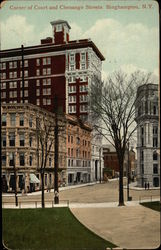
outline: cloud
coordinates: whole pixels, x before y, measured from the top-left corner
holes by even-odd
[[[159,34],[158,29],[153,27],[151,28],[146,26],[141,23],[134,23],[122,24],[116,20],[109,18],[104,19],[100,19],[95,22],[92,27],[83,34],[83,37],[90,38],[94,41],[105,57],[106,61],[104,62],[104,66],[110,71],[118,68],[123,64],[133,65],[137,65],[137,67],[141,68],[145,67],[149,70],[153,70],[153,67],[157,67],[157,62],[159,47]]]
[[[4,49],[9,48],[20,47],[22,43],[23,44],[26,45],[33,44],[35,39],[36,33],[35,35],[35,30],[34,26],[28,23],[27,22],[26,17],[19,15],[14,15],[10,17],[4,22],[1,22],[1,48]]]
[[[83,34],[82,28],[78,25],[75,23],[71,23],[70,26],[71,26],[70,35],[70,40],[74,40],[81,39],[82,34]]]

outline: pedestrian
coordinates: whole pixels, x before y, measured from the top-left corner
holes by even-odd
[[[147,187],[147,183],[145,181],[145,191]]]
[[[149,181],[147,185],[147,186],[149,190]]]

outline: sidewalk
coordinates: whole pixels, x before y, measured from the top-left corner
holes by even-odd
[[[102,207],[71,207],[71,210],[75,217],[84,225],[92,231],[103,238],[114,243],[119,247],[123,249],[154,249],[160,246],[160,213],[151,209],[146,208],[140,205],[136,202],[125,202],[127,206],[118,207],[118,204],[113,204],[113,207]]]

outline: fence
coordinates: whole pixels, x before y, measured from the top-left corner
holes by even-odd
[[[33,201],[20,201],[18,202],[18,206],[16,206],[14,202],[2,202],[2,208],[40,208],[42,207],[41,202],[42,201],[35,201],[31,200]],[[54,201],[48,200],[46,201],[45,202],[45,207],[51,208],[56,207],[69,207],[69,200],[61,200],[60,199],[59,204],[55,204]]]
[[[140,204],[142,200],[142,202],[151,201],[149,202],[155,201],[161,198],[160,197],[159,195],[149,195],[147,196],[139,196],[139,202]],[[147,198],[145,199],[142,198]],[[154,197],[155,197],[155,198],[154,199]],[[158,197],[158,198],[157,199],[157,197]]]

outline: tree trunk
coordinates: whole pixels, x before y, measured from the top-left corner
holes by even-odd
[[[124,203],[124,199],[123,184],[123,163],[121,162],[119,162],[119,167],[120,169],[119,174],[120,172],[119,177],[119,206],[124,206],[125,204]]]
[[[44,195],[44,172],[42,172],[41,175],[41,183],[42,191],[41,200],[42,208],[46,207],[45,206]]]

